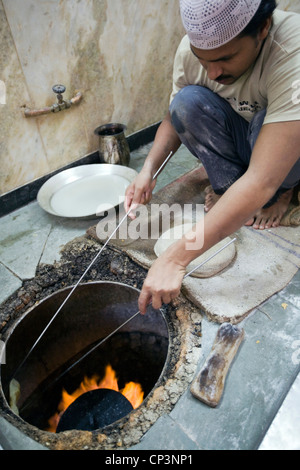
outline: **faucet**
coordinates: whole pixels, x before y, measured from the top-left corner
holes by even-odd
[[[65,109],[69,109],[73,105],[79,104],[83,97],[81,92],[78,92],[72,99],[68,100],[63,100],[63,94],[67,88],[63,85],[56,84],[52,88],[53,92],[57,95],[57,103],[52,104],[54,105],[38,109],[30,109],[25,107],[24,113],[25,117],[34,117],[46,114],[51,113],[51,112],[56,113]]]

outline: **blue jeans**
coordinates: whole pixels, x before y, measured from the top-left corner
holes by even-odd
[[[211,184],[216,194],[221,195],[248,170],[252,151],[264,121],[266,110],[262,110],[256,113],[250,123],[237,114],[226,100],[205,87],[192,85],[183,88],[175,97],[170,107],[172,123],[182,143],[188,148],[191,153],[201,161],[208,175]],[[300,157],[289,174],[272,198],[265,207],[273,205],[282,193],[296,186],[300,180]]]

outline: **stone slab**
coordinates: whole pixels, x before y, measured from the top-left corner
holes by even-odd
[[[245,330],[245,339],[232,365],[227,378],[222,399],[217,408],[212,409],[195,399],[188,390],[179,401],[170,416],[186,433],[189,437],[205,450],[254,450],[258,448],[291,387],[300,370],[300,365],[293,360],[294,350],[292,346],[299,337],[300,329],[298,319],[299,311],[296,307],[291,305],[289,313],[281,306],[279,296],[275,296],[272,300],[265,303],[262,307],[258,309],[242,323]],[[210,350],[215,334],[217,325],[203,320],[202,324],[203,338],[202,346],[205,358]],[[203,364],[199,361],[199,370]]]

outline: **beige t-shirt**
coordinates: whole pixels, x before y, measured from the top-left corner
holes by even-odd
[[[177,51],[174,63],[173,86],[171,101],[179,90],[188,85],[201,85],[210,89],[228,101],[237,113],[250,122],[256,112],[267,107],[267,113],[264,123],[300,120],[300,14],[275,10],[273,18],[273,25],[258,58],[251,68],[232,85],[221,85],[209,79],[205,70],[201,65],[199,61],[191,52],[189,39],[186,35],[182,40]]]

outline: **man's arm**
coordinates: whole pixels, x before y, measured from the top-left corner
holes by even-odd
[[[231,234],[247,222],[257,210],[261,209],[274,195],[293,167],[300,157],[300,121],[266,124],[262,128],[253,150],[249,167],[245,174],[233,185],[226,192],[218,202],[207,215],[207,220],[214,219],[214,230],[219,234],[218,238],[222,239],[229,234]]]
[[[168,303],[179,294],[183,277],[190,262],[205,252],[214,245],[233,233],[241,227],[261,208],[271,199],[299,158],[300,152],[300,121],[281,123],[274,123],[263,126],[254,148],[249,168],[243,176],[228,189],[207,214],[204,219],[204,224],[198,223],[195,230],[204,230],[204,241],[203,246],[196,246],[191,249],[191,244],[193,237],[202,241],[203,237],[190,233],[174,244],[162,255],[157,259],[150,269],[139,298],[139,307],[142,314],[146,312],[147,305],[151,299],[154,308],[160,308],[163,303]]]
[[[153,145],[147,157],[140,173],[131,185],[127,188],[124,206],[127,213],[132,204],[133,205],[145,204],[150,201],[155,184],[152,180],[155,173],[170,153],[171,151],[175,153],[181,144],[177,134],[171,123],[170,113],[169,112],[162,122],[157,131]],[[131,217],[135,217],[132,214]]]

